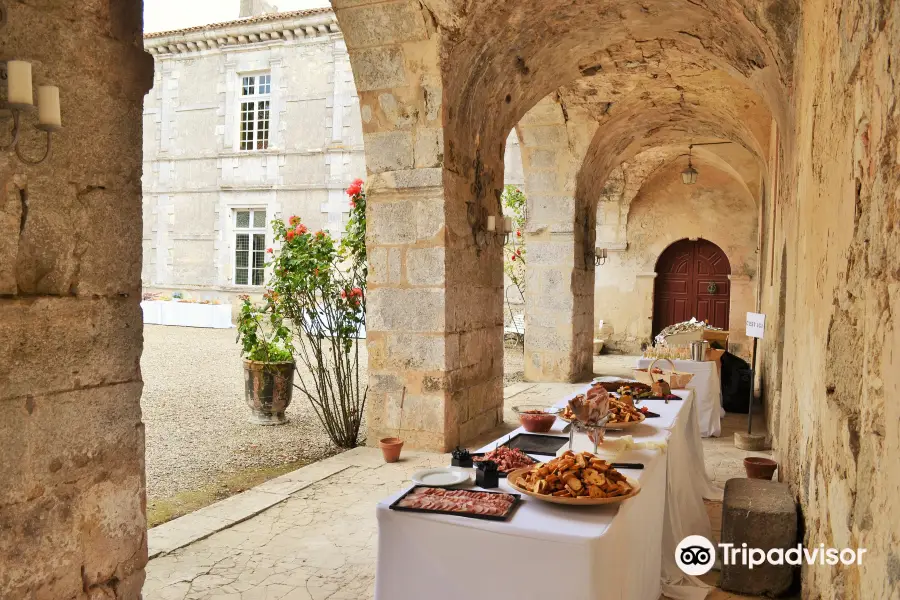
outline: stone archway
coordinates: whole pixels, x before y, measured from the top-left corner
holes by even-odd
[[[728,329],[730,305],[730,283],[731,265],[724,251],[712,242],[702,239],[681,239],[668,246],[660,255],[657,261],[654,291],[652,335],[656,335],[667,326],[695,318],[706,321],[717,328]]]

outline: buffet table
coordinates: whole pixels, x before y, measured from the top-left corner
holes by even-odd
[[[379,503],[376,509],[379,531],[375,600],[487,598],[518,600],[530,598],[657,600],[661,592],[678,599],[699,599],[705,597],[709,586],[682,574],[674,562],[675,547],[683,537],[693,534],[712,536],[702,497],[721,498],[721,492],[707,479],[691,391],[676,390],[682,401],[645,401],[650,410],[661,415],[627,431],[609,433],[598,453],[622,462],[643,462],[644,470],[621,469],[622,473],[641,481],[642,493],[620,504],[591,507],[573,507],[551,504],[525,496],[511,518],[503,523],[453,516],[392,511],[389,506],[407,490],[402,490]],[[576,434],[575,451],[594,448],[585,435]],[[479,450],[486,452],[524,430],[520,428]],[[550,434],[563,435],[564,422],[558,420]],[[501,478],[500,491],[514,491]],[[547,456],[533,455],[538,460],[547,461]],[[556,403],[563,406],[568,397]]]
[[[168,301],[149,300],[140,302],[143,313],[143,323],[148,324],[211,328],[220,328],[224,329],[233,327],[232,322],[232,306],[228,304],[205,304]]]
[[[721,381],[715,361],[709,361],[673,360],[676,371],[694,373],[694,377],[688,385],[688,389],[693,390],[696,396],[698,422],[701,437],[718,437],[721,433],[721,419],[726,414],[722,405]],[[637,361],[636,368],[647,369],[654,359],[642,358]],[[668,369],[670,364],[662,359],[657,362],[657,368]]]

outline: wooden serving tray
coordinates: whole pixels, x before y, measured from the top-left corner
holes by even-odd
[[[523,477],[527,472],[531,470],[531,467],[525,467],[514,471],[508,474],[507,481],[510,486],[517,491],[528,496],[547,502],[551,503],[576,506],[591,506],[613,504],[619,503],[635,496],[640,493],[641,489],[640,483],[635,479],[626,476],[626,481],[633,488],[630,494],[608,498],[592,498],[588,497],[568,498],[542,494],[538,494],[526,489],[524,486],[519,485],[519,479]]]

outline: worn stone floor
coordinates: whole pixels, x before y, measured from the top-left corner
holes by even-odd
[[[377,537],[373,502],[406,485],[412,472],[421,468],[449,464],[448,455],[404,451],[401,462],[385,465],[378,449],[357,448],[272,480],[256,488],[151,530],[149,535],[150,557],[143,597],[147,600],[351,600],[373,598]],[[743,476],[741,460],[747,454],[734,448],[728,436],[704,441],[708,471],[720,486],[731,476]],[[549,403],[570,393],[579,385],[522,383],[506,388],[506,408],[540,398]],[[716,534],[721,526],[721,506],[717,503],[707,504]],[[723,430],[731,431],[745,423],[745,416],[730,415]],[[723,600],[739,597],[716,589],[708,598]],[[485,436],[487,442],[502,433],[497,431]]]

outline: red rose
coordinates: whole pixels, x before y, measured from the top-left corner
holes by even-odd
[[[341,293],[341,298],[345,298],[347,297],[346,290],[342,290]]]
[[[521,249],[517,249],[516,251],[516,255],[519,256],[521,256]]]
[[[295,230],[295,234],[297,235],[301,235],[305,234],[308,230],[308,229],[303,223],[299,224]]]
[[[294,227],[300,223],[300,218],[297,216],[291,216],[289,220],[289,222],[290,226]]]
[[[361,179],[355,179],[347,189],[346,191],[349,197],[353,197],[361,193],[363,182]]]
[[[295,231],[293,230],[288,230],[286,234],[286,239],[289,241],[293,239],[295,235]]]
[[[517,257],[516,256],[514,253],[511,257],[511,260],[514,261],[515,261]]]
[[[517,237],[521,237],[521,235],[522,235],[520,230],[517,230],[516,233]]]
[[[272,254],[273,252],[273,248],[269,247],[271,248],[267,248],[266,251],[267,253]]]
[[[361,288],[357,287],[356,287],[351,290],[351,295],[356,296],[362,296],[362,292]]]

